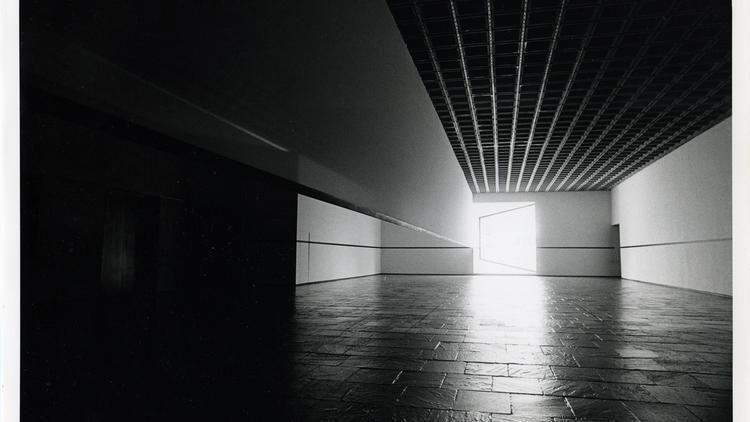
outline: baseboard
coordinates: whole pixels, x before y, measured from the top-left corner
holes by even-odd
[[[373,274],[363,275],[348,277],[332,279],[322,280],[310,281],[297,283],[296,286],[315,284],[331,282],[346,280],[349,280],[359,278],[383,275],[383,273],[375,273]]]
[[[355,279],[360,278],[376,276],[469,276],[502,276],[545,277],[572,278],[607,278],[624,280],[664,287],[671,288],[705,294],[726,298],[733,299],[733,296],[720,293],[706,291],[679,286],[675,286],[640,280],[625,278],[619,276],[603,275],[552,275],[530,274],[506,274],[484,273],[462,274],[435,274],[413,273],[381,273],[372,274],[333,279],[304,282],[296,284],[296,286],[308,285]]]
[[[683,290],[705,294],[726,298],[732,299],[734,296],[730,295],[720,293],[712,292],[696,289],[689,288],[680,286],[676,286],[640,280],[632,279],[621,277],[622,280],[626,280],[636,282],[658,286]]]
[[[487,273],[474,273],[452,274],[434,273],[430,274],[422,273],[396,273],[383,272],[372,274],[348,277],[332,279],[311,281],[298,283],[295,285],[298,286],[316,284],[355,279],[360,278],[376,276],[459,276],[463,277],[470,276],[513,276],[536,277],[554,277],[563,278],[567,277],[572,278],[603,278],[622,279],[618,276],[604,275],[559,275],[525,274],[509,274]],[[639,280],[630,280],[634,282]],[[648,283],[653,284],[660,285],[655,283]],[[669,288],[673,286],[665,286]],[[710,292],[702,292],[706,294]],[[701,292],[703,291],[695,290]]]
[[[428,274],[424,273],[392,273],[386,272],[379,275],[413,275],[436,276],[513,276],[536,277],[564,277],[587,278],[609,278],[620,279],[620,276],[606,275],[566,275],[544,274],[524,274],[502,273],[460,273],[462,274],[432,273]]]
[[[456,273],[403,273],[385,272],[380,275],[393,276],[472,276],[478,274]]]

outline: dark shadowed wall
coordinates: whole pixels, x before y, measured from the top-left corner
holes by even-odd
[[[255,372],[264,355],[272,354],[285,317],[291,309],[294,291],[296,191],[289,183],[68,101],[25,87],[22,103],[22,413],[27,420],[58,419],[62,413],[86,420],[138,420],[149,414],[183,418],[220,408],[240,412],[249,410],[248,394],[258,394],[248,385],[231,385],[234,374]]]

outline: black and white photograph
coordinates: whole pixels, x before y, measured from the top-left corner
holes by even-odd
[[[0,421],[472,421],[476,422],[655,421],[705,422],[749,420],[750,345],[745,334],[750,322],[750,173],[750,52],[749,5],[729,0],[282,0],[172,1],[10,0],[0,5],[2,92],[0,166],[2,265],[0,300]]]

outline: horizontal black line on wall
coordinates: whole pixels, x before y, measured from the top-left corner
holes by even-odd
[[[731,241],[732,239],[731,237],[729,238],[709,239],[701,240],[685,241],[671,242],[655,243],[649,244],[631,245],[621,246],[622,249],[633,248],[647,247],[660,246],[679,245],[684,244],[707,243],[712,242]]]
[[[297,283],[296,286],[316,284],[339,281],[351,280],[359,278],[364,278],[376,276],[457,276],[461,277],[482,276],[500,276],[547,277],[551,277],[568,278],[572,277],[579,278],[597,278],[620,279],[620,276],[606,275],[557,275],[535,274],[522,274],[500,273],[452,274],[436,274],[414,273],[376,273],[366,275],[332,279],[312,281]]]
[[[621,278],[624,280],[647,284],[661,287],[670,288],[687,291],[715,296],[732,299],[733,297],[732,295],[691,288],[680,286],[664,284],[656,282],[651,282],[647,281],[628,278]]]
[[[620,279],[620,275],[571,275],[549,274],[526,274],[504,273],[456,273],[452,274],[448,273],[434,273],[430,274],[424,273],[390,273],[386,272],[379,275],[404,276],[507,276],[538,277],[566,277],[589,278],[615,278]]]
[[[378,249],[473,249],[469,247],[453,246],[438,247],[420,246],[378,246],[364,245],[350,244],[327,242],[312,241],[300,240],[296,240],[297,243],[317,244],[324,245],[338,246],[351,247],[363,248]]]
[[[331,279],[322,280],[308,281],[297,283],[296,284],[297,286],[304,285],[315,284],[329,282],[348,280],[352,279],[369,277],[382,275],[380,274],[382,273],[375,273],[371,274],[355,276],[341,278]]]
[[[538,246],[537,249],[611,249],[609,250],[615,249],[615,247],[607,246],[562,246],[558,247],[554,246]]]
[[[353,247],[379,249],[473,249],[469,247],[455,246],[436,246],[438,247],[430,246],[380,246],[364,245],[329,242],[314,241],[300,240],[296,240],[296,242],[301,243],[316,244],[338,246]],[[616,248],[615,247],[593,246],[540,246],[535,249],[582,249],[586,250],[597,249],[607,249],[611,250]]]

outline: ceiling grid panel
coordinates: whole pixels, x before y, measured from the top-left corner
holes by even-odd
[[[586,49],[590,42],[595,28],[597,24],[597,19],[601,10],[600,4],[598,4],[594,13],[594,17],[589,23],[585,34],[582,40],[571,71],[568,77],[563,91],[550,124],[544,141],[541,147],[534,166],[524,191],[528,192],[534,180],[538,170],[543,161],[543,158],[547,148],[550,144],[553,133],[571,91],[571,88],[578,74]]]
[[[513,115],[509,152],[509,156],[508,169],[507,173],[505,191],[510,193],[510,188],[512,177],[512,172],[514,155],[514,151],[518,127],[519,111],[519,107],[521,92],[521,81],[523,70],[523,61],[525,53],[526,43],[526,37],[528,13],[528,0],[523,0],[523,8],[521,18],[521,23],[519,31],[519,37],[516,70],[516,81],[514,90],[515,94],[514,96]]]
[[[625,73],[621,75],[615,83],[615,87],[609,94],[605,102],[598,110],[581,138],[582,142],[577,143],[570,157],[575,157],[579,147],[588,142],[589,146],[577,160],[567,160],[566,165],[572,161],[573,167],[567,172],[554,190],[559,191],[582,164],[587,163],[588,156],[598,145],[603,138],[619,120],[618,114],[608,120],[607,127],[603,129],[601,136],[594,140],[590,141],[591,132],[603,116],[605,116],[610,107],[638,67],[657,36],[666,24],[668,18],[658,20],[657,28],[655,28],[649,33],[647,39],[641,43],[637,52],[628,63]],[[560,174],[559,172],[553,178],[549,186],[553,185]],[[674,9],[675,1],[672,1],[670,5],[670,12]],[[564,165],[561,169],[565,169]]]
[[[554,169],[556,161],[562,152],[576,125],[586,109],[604,77],[612,61],[615,59],[617,51],[625,36],[625,32],[632,22],[634,15],[634,10],[631,9],[627,17],[622,23],[622,29],[614,40],[611,47],[607,51],[606,55],[599,63],[599,68],[592,82],[587,88],[586,93],[581,101],[576,113],[556,151],[544,172],[537,186],[536,191],[540,191],[543,184],[550,171]],[[562,165],[559,165],[558,170],[545,190],[548,191],[562,172],[565,167],[573,158],[573,154],[586,139],[593,125],[589,125],[586,130],[580,137],[570,153],[564,157]],[[601,106],[598,111],[601,112]],[[593,117],[590,121],[594,121]]]
[[[567,0],[562,0],[560,6],[549,49],[549,53],[546,61],[538,96],[533,118],[531,124],[530,131],[520,169],[515,191],[518,192],[522,183],[523,175],[531,148],[538,121],[539,116],[544,98],[552,60],[558,41],[562,21],[565,11]]]
[[[494,39],[493,6],[492,7],[493,0],[487,0],[486,6],[487,8],[487,35],[488,45],[487,49],[489,62],[490,81],[490,97],[491,105],[492,127],[493,150],[494,168],[494,188],[495,192],[499,192],[500,181],[499,162],[498,128],[497,113],[497,101],[496,80],[494,54],[495,54]]]
[[[443,78],[439,63],[432,47],[430,37],[423,20],[417,2],[412,2],[414,13],[418,19],[423,36],[425,45],[430,55],[431,61],[435,75],[440,85],[446,106],[451,116],[451,121],[455,134],[464,156],[465,161],[470,173],[475,192],[481,192],[471,163],[471,159],[468,153],[451,100],[451,98]]]
[[[638,123],[658,104],[663,100],[667,93],[677,85],[693,66],[699,61],[701,57],[713,47],[716,43],[707,43],[702,52],[694,56],[690,63],[672,78],[669,82],[662,86],[645,107],[641,108],[636,115],[625,127],[610,143],[605,150],[607,152],[616,145],[631,129],[639,127]],[[594,161],[576,178],[575,183],[586,174],[589,176],[577,186],[574,190],[581,190],[586,186],[594,187],[596,183],[591,184],[591,180],[605,169],[610,168],[610,164],[619,157],[635,143],[645,131],[658,121],[662,116],[668,112],[668,108],[643,126],[639,132],[621,145],[619,149],[613,153],[611,153],[603,163],[599,161],[604,157],[604,152],[600,153]],[[708,72],[701,78],[695,84],[685,91],[685,95],[688,95],[713,74]],[[673,57],[676,52],[670,51],[665,57]],[[654,79],[655,74],[649,77],[649,84]],[[589,175],[589,170],[592,170]]]
[[[455,1],[450,0],[451,15],[456,38],[456,46],[458,51],[460,68],[463,78],[463,82],[466,93],[467,100],[477,146],[485,190],[485,192],[489,192],[489,187],[481,137],[479,125],[477,120],[476,109],[474,102],[474,97],[472,92],[471,83],[468,72],[460,27],[458,20]]]
[[[608,190],[655,159],[678,147],[731,114],[731,2],[640,0],[483,0],[386,0],[431,99],[467,181],[473,192]]]

